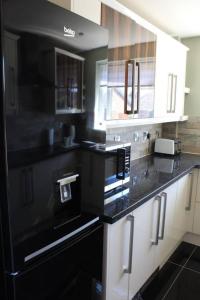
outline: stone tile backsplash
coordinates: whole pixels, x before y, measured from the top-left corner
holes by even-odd
[[[153,153],[155,139],[162,136],[162,124],[154,124],[152,125],[132,126],[128,127],[112,128],[107,129],[106,136],[106,140],[112,140],[112,142],[115,138],[120,137],[120,141],[127,142],[131,142],[131,159],[133,160],[147,155]],[[150,133],[150,140],[144,138],[145,133],[148,133],[146,132]]]
[[[163,124],[163,137],[166,138],[178,138],[181,140],[182,144],[182,152],[186,152],[191,153],[200,154],[200,117],[191,116],[188,121],[184,122],[174,123],[169,123]]]
[[[133,160],[147,155],[153,153],[155,140],[158,137],[173,139],[178,138],[182,141],[182,152],[194,153],[195,154],[200,154],[200,117],[190,116],[188,121],[182,122],[175,122],[160,124],[126,127],[107,129],[106,140],[113,140],[117,137],[120,137],[120,141],[127,142],[131,142],[132,151],[131,154],[131,159]],[[151,136],[150,141],[143,139],[143,132],[149,132]],[[135,135],[138,134],[139,138],[136,142],[135,140]]]

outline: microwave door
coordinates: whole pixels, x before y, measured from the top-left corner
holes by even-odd
[[[125,148],[120,148],[115,151],[110,157],[106,159],[105,172],[105,186],[104,191],[107,192],[124,184],[130,181],[130,147],[123,147]]]
[[[130,147],[125,147],[123,148],[117,149],[117,178],[122,179],[123,182],[121,183],[123,184],[127,183],[130,179],[130,157],[131,153],[130,151]]]

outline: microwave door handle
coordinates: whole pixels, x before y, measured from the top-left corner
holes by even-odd
[[[134,87],[135,75],[135,61],[133,60],[129,60],[125,62],[125,88],[124,105],[124,113],[127,114],[133,114],[134,112],[134,98],[135,90],[134,92],[135,86]],[[132,85],[131,102],[131,108],[129,111],[128,106],[128,91],[129,73],[129,67],[130,63],[132,66]]]
[[[135,110],[134,108],[134,114],[138,114],[139,112],[140,96],[140,63],[138,62],[136,62],[136,67],[138,68],[137,83],[137,105]]]
[[[124,148],[120,148],[122,149],[117,149],[117,169],[116,178],[119,179],[124,180],[125,178],[125,172],[126,156],[126,149]]]

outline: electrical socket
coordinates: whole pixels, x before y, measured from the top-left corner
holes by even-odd
[[[146,141],[148,139],[149,133],[148,131],[144,131],[143,134],[143,141]]]
[[[115,135],[114,137],[114,141],[119,142],[120,142],[121,138],[119,135]]]

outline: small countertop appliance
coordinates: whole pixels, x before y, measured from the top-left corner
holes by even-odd
[[[181,153],[181,141],[178,139],[172,139],[158,138],[157,140],[156,138],[154,152],[157,153],[171,155],[176,155],[180,153]]]

